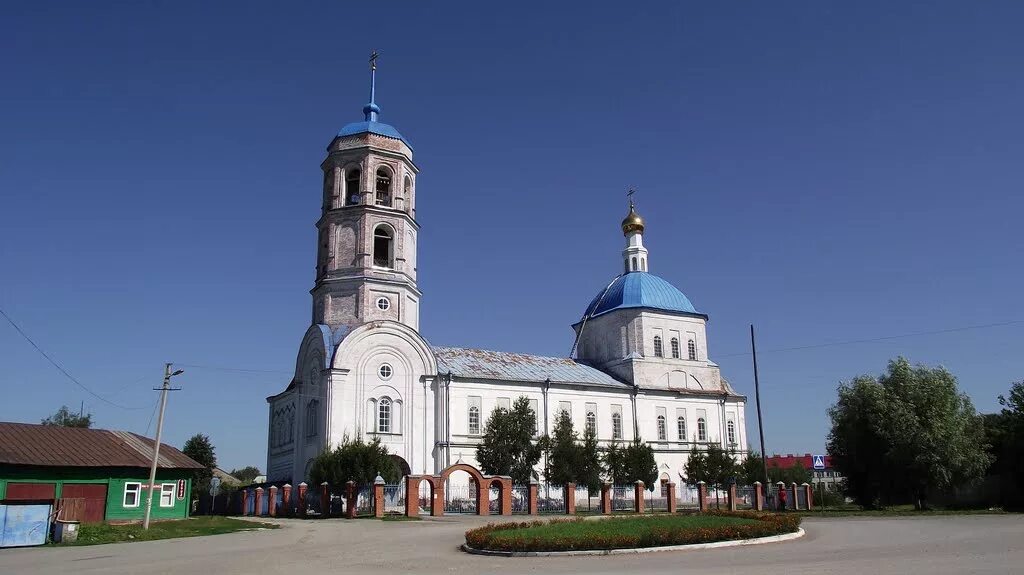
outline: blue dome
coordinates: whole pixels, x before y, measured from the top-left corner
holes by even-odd
[[[607,290],[598,293],[588,306],[584,317],[594,316],[618,309],[627,308],[646,308],[661,311],[700,315],[685,295],[667,281],[651,273],[637,271],[624,274],[615,279]]]
[[[397,129],[390,125],[385,123],[374,121],[362,121],[350,123],[346,125],[338,132],[337,136],[341,137],[355,135],[365,133],[371,133],[386,137],[397,139],[402,141],[411,148],[409,142],[399,133]]]

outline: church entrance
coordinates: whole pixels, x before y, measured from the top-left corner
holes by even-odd
[[[405,477],[411,474],[411,468],[409,464],[400,456],[394,454],[390,454],[390,458],[394,461],[399,471],[401,477]]]

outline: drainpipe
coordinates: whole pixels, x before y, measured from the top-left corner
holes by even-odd
[[[636,397],[638,393],[639,389],[639,385],[634,385],[632,390],[631,399],[633,420],[634,434],[634,441],[636,441],[639,437],[637,415]]]
[[[446,467],[450,466],[450,445],[451,441],[450,424],[450,384],[451,386],[453,376],[450,370],[447,375],[445,390],[445,432],[446,436],[445,447],[445,457]]]
[[[543,388],[544,422],[544,435],[546,438],[549,434],[549,415],[548,417],[549,398],[548,398],[551,380],[548,377],[544,382]],[[550,486],[545,472],[545,498],[550,498]],[[545,471],[548,469],[548,449],[544,449],[544,465]]]
[[[424,429],[422,439],[423,444],[421,470],[421,474],[426,474],[427,450],[426,439],[430,436],[428,432],[427,414],[428,382],[425,377],[423,380],[423,403],[424,407],[423,422]]]
[[[725,410],[726,398],[724,394],[720,401],[720,442],[724,451],[727,449],[726,443],[727,439],[725,428],[726,424],[725,419],[726,415]]]

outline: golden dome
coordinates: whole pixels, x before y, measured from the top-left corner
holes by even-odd
[[[633,203],[631,201],[629,214],[626,217],[622,222],[622,228],[624,235],[629,235],[630,233],[637,232],[642,234],[644,231],[644,221],[640,215],[636,213]]]

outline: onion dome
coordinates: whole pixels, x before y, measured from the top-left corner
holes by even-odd
[[[644,221],[640,215],[636,213],[633,203],[630,201],[630,210],[628,214],[621,224],[624,235],[628,236],[630,234],[635,232],[642,234],[644,230]]]

